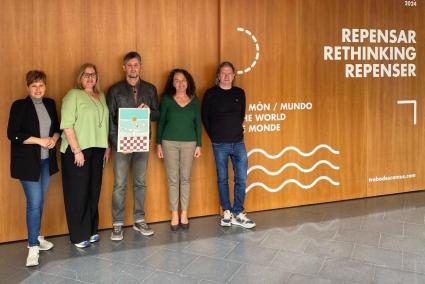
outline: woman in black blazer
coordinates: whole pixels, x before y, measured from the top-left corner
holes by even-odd
[[[11,107],[7,131],[8,137],[11,142],[11,176],[20,180],[24,190],[27,202],[26,218],[28,233],[28,245],[29,251],[26,264],[28,266],[38,265],[39,251],[52,249],[53,244],[49,242],[39,235],[40,227],[45,196],[50,182],[50,176],[58,171],[55,146],[59,136],[59,124],[54,100],[50,99],[44,97],[46,89],[46,74],[42,71],[33,70],[28,72],[26,76],[27,88],[29,96],[14,102]]]

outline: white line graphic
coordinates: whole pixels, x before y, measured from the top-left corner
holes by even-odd
[[[249,168],[247,172],[248,176],[252,171],[256,170],[260,170],[271,176],[275,176],[278,175],[283,172],[286,168],[293,167],[297,168],[300,172],[307,173],[311,172],[321,164],[325,164],[335,170],[339,170],[341,168],[339,167],[334,165],[330,162],[326,160],[321,160],[317,162],[316,162],[312,167],[305,169],[293,162],[285,164],[278,170],[274,172],[272,171],[267,170],[267,169],[260,165],[255,165]]]
[[[333,149],[333,148],[326,144],[321,144],[317,146],[310,152],[306,153],[294,146],[289,146],[285,148],[279,153],[276,155],[271,155],[262,149],[258,148],[251,149],[248,153],[248,157],[253,154],[256,153],[260,153],[270,159],[276,159],[280,157],[285,153],[288,151],[294,151],[301,155],[302,156],[306,157],[311,156],[317,151],[322,148],[328,149],[331,152],[336,155],[338,155],[341,153],[338,151]]]
[[[239,26],[236,30],[240,32],[243,32],[250,36],[255,45],[256,51],[255,59],[253,61],[250,66],[251,67],[244,68],[243,70],[239,70],[238,69],[237,74],[242,75],[242,74],[250,72],[254,67],[259,59],[260,51],[259,43],[258,42],[256,38],[251,31],[248,30],[240,27]]]
[[[316,185],[319,181],[324,180],[328,181],[330,183],[335,186],[339,186],[340,184],[339,182],[333,181],[330,177],[326,176],[320,176],[310,184],[306,185],[305,185],[299,182],[298,180],[294,179],[290,179],[283,182],[279,187],[275,188],[271,188],[266,185],[265,184],[260,182],[256,182],[251,184],[246,188],[246,192],[248,192],[255,187],[261,187],[267,191],[272,193],[277,192],[281,190],[287,185],[291,183],[294,183],[300,187],[304,189],[309,189]]]
[[[397,104],[413,104],[414,109],[413,112],[413,124],[416,125],[417,117],[417,105],[416,100],[399,100],[398,99]]]

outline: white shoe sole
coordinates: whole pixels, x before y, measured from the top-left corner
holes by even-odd
[[[123,236],[119,237],[114,237],[112,235],[110,239],[113,241],[119,241],[123,240]]]
[[[27,260],[26,265],[26,267],[38,266],[39,264],[38,260],[37,262],[28,262]]]
[[[230,222],[225,222],[221,221],[220,224],[222,227],[231,227],[232,223]]]
[[[240,223],[236,221],[232,221],[232,223],[231,221],[232,225],[239,226],[244,228],[251,229],[255,227],[256,225],[257,224],[249,225]]]

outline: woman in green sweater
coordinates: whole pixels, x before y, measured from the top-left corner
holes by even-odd
[[[189,225],[187,212],[189,203],[190,185],[192,164],[193,158],[197,158],[201,156],[201,124],[200,103],[195,94],[196,89],[194,81],[191,75],[185,69],[173,69],[169,75],[162,98],[160,106],[160,117],[158,122],[157,137],[157,154],[160,159],[164,158],[167,174],[169,193],[169,199],[170,209],[172,213],[171,220],[171,229],[174,231],[178,229],[180,222],[182,229],[188,229]],[[178,213],[179,195],[180,195],[181,214]]]

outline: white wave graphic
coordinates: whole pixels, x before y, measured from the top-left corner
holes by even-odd
[[[260,153],[270,159],[276,159],[280,157],[285,153],[288,151],[294,151],[301,155],[302,156],[306,157],[311,156],[320,149],[324,148],[328,150],[332,153],[339,156],[340,152],[338,151],[333,149],[333,148],[326,144],[320,144],[315,147],[312,151],[308,152],[304,152],[294,146],[289,146],[285,148],[279,153],[276,155],[271,155],[267,153],[267,152],[260,148],[255,148],[249,151],[248,153],[248,157],[253,154],[256,153]]]
[[[324,180],[328,181],[330,183],[335,186],[339,186],[341,184],[340,183],[333,180],[330,177],[326,176],[320,176],[310,184],[306,185],[302,184],[302,183],[295,179],[290,179],[283,182],[279,187],[275,188],[271,188],[266,185],[265,184],[260,182],[256,182],[251,184],[246,188],[246,192],[248,192],[255,187],[261,187],[265,189],[266,191],[271,192],[277,192],[281,190],[287,185],[291,183],[294,183],[300,187],[304,189],[309,189],[316,185],[319,181]]]
[[[301,167],[297,163],[291,162],[284,165],[278,170],[273,172],[260,165],[255,165],[249,168],[247,172],[247,174],[255,170],[260,170],[271,176],[275,176],[278,175],[283,172],[286,168],[293,167],[297,168],[300,172],[307,173],[311,172],[319,166],[319,165],[324,164],[328,165],[330,167],[335,170],[339,170],[341,168],[339,167],[334,165],[330,162],[326,160],[319,160],[319,161],[315,163],[312,167],[306,169]]]

